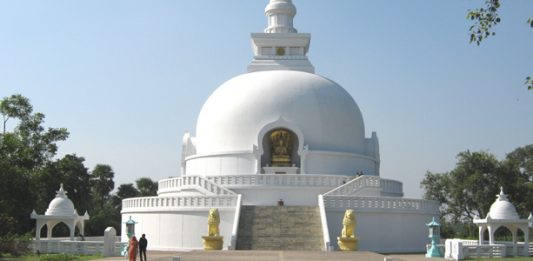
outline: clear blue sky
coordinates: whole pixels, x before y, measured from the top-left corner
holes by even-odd
[[[67,128],[71,133],[68,140],[60,143],[60,155],[72,153],[85,157],[89,169],[99,163],[110,164],[116,172],[116,184],[128,183],[147,175],[155,180],[178,175],[182,136],[186,129],[194,133],[198,114],[205,100],[223,82],[246,71],[252,55],[249,37],[251,32],[262,32],[267,23],[263,13],[268,0],[120,1],[76,1],[60,0],[52,1],[0,0],[0,98],[19,92],[29,98],[36,109],[46,115],[46,126]],[[353,96],[363,113],[367,135],[377,130],[381,152],[381,177],[403,180],[405,195],[412,197],[422,196],[419,184],[427,170],[435,172],[449,171],[455,166],[457,153],[466,150],[487,150],[501,159],[515,148],[533,143],[533,91],[527,91],[523,83],[526,76],[533,74],[533,30],[526,25],[527,17],[533,17],[533,1],[523,0],[504,1],[501,10],[502,23],[496,28],[497,35],[478,47],[468,44],[469,23],[465,18],[468,9],[484,6],[484,1],[414,1],[294,0],[298,12],[294,25],[299,31],[313,34],[309,56],[318,73],[336,81]]]

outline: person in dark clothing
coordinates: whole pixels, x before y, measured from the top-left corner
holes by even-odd
[[[144,233],[142,236],[139,240],[139,250],[140,260],[143,261],[147,261],[146,253],[147,245],[147,240]],[[143,260],[143,256],[144,254],[144,258]]]

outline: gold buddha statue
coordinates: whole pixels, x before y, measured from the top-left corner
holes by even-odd
[[[291,137],[291,133],[286,130],[275,130],[270,134],[271,150],[272,162],[272,166],[277,167],[287,167],[291,166],[291,142],[292,144]]]

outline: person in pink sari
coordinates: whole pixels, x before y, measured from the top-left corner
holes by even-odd
[[[136,259],[138,251],[138,242],[135,236],[132,236],[132,237],[129,242],[129,250],[128,248],[129,261],[136,261]]]

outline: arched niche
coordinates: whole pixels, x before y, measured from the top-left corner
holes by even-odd
[[[262,143],[263,147],[263,153],[261,156],[261,166],[264,167],[270,166],[275,167],[300,167],[300,156],[298,152],[299,142],[298,137],[292,130],[285,128],[274,128],[266,133],[263,137]]]
[[[64,222],[58,222],[56,223],[51,225],[49,229],[51,229],[51,236],[54,237],[69,237],[72,229],[69,225]]]
[[[297,125],[284,119],[282,116],[278,120],[266,124],[259,132],[257,138],[257,152],[259,173],[299,173],[300,166],[303,164],[301,158],[304,142],[303,133]],[[273,148],[271,136],[275,131],[283,131],[288,133],[290,144],[290,149],[288,153],[290,160],[286,166],[273,167],[273,157],[272,159]],[[272,169],[279,168],[280,172]]]
[[[494,233],[494,237],[495,241],[513,241],[513,233],[511,229],[504,225],[502,225],[497,228]]]
[[[519,226],[516,231],[516,240],[519,242],[525,242],[525,232],[527,232],[522,229],[524,228],[519,228]]]
[[[488,244],[488,240],[490,237],[490,235],[488,230],[487,227],[482,227],[483,235],[482,233],[483,237],[482,238],[487,241]],[[483,243],[485,243],[484,241]]]

